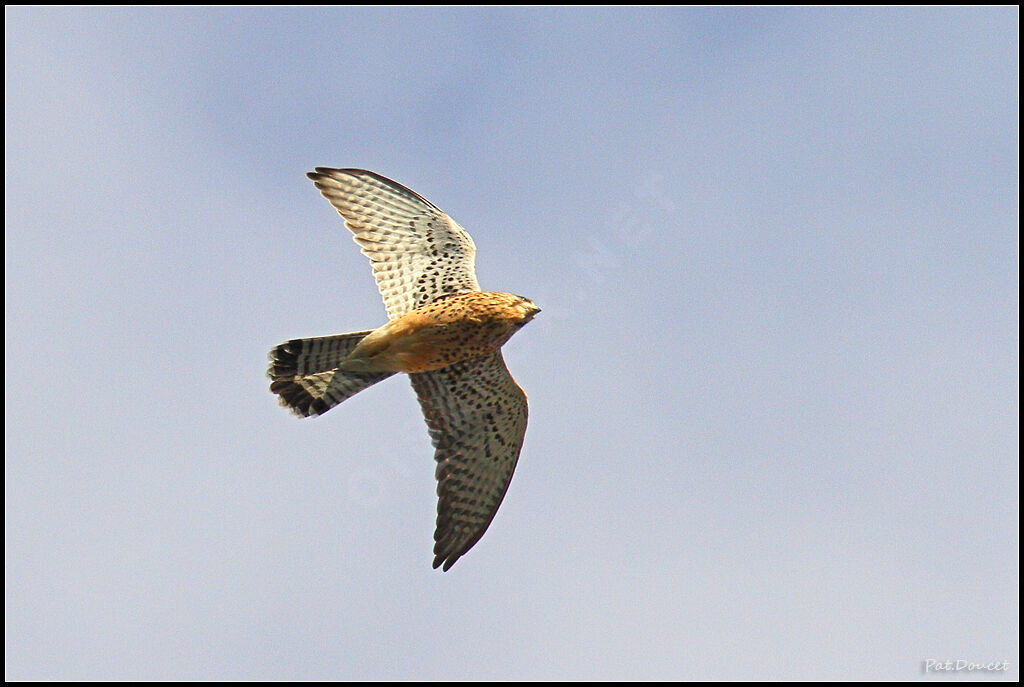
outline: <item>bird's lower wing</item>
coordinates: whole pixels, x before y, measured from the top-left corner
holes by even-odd
[[[435,450],[437,489],[439,496],[433,567],[441,567],[446,571],[481,538],[491,522],[508,488],[521,450],[526,429],[528,412],[526,395],[513,379],[499,350],[492,354],[470,359],[439,370],[409,375],[424,414]]]

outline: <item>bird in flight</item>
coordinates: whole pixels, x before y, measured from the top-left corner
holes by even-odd
[[[527,425],[527,397],[508,371],[500,351],[503,344],[541,310],[529,299],[508,293],[481,292],[475,273],[475,245],[467,232],[439,208],[405,186],[368,170],[319,168],[307,175],[342,217],[364,255],[368,257],[390,321],[377,329],[315,338],[292,339],[270,351],[270,388],[281,404],[300,416],[318,416],[359,392],[399,372],[407,373],[422,409],[435,452],[438,501],[433,567],[446,571],[483,536],[504,497],[520,454]]]

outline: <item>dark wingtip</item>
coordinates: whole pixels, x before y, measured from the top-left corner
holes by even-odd
[[[443,572],[447,572],[461,557],[464,552],[442,551],[435,550],[435,557],[433,563],[433,568],[436,569],[440,567]]]
[[[443,556],[439,555],[434,558],[432,567],[436,569],[440,567],[443,572],[447,572],[454,564],[458,560],[458,556],[446,558]]]
[[[322,179],[328,178],[337,173],[345,174],[355,177],[372,177],[382,184],[391,186],[417,198],[428,206],[439,212],[443,212],[423,196],[402,184],[380,174],[369,170],[357,168],[342,168],[316,167],[315,171],[305,174],[314,182],[317,187],[322,189]]]
[[[354,176],[365,175],[369,175],[380,178],[387,179],[380,175],[371,171],[357,168],[335,168],[320,166],[316,166],[312,172],[307,172],[306,176],[311,179],[315,179],[325,176],[329,176],[333,173],[339,173],[348,174]]]

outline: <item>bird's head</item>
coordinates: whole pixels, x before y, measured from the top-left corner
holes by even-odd
[[[517,300],[513,306],[518,312],[519,322],[519,326],[524,325],[533,319],[533,317],[541,311],[530,299],[513,294]]]

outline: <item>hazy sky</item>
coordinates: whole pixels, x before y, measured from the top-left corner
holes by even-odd
[[[1019,127],[1018,8],[964,9],[239,9],[5,8],[5,678],[10,679],[937,679],[921,670],[926,660],[1011,663],[987,678],[1019,679]],[[544,311],[505,347],[507,362],[532,404],[524,451],[506,500],[485,537],[446,574],[431,569],[435,490],[431,444],[410,384],[396,376],[315,420],[299,420],[278,406],[265,377],[267,350],[285,339],[373,328],[386,318],[368,266],[335,212],[303,175],[317,165],[368,168],[407,184],[453,216],[476,240],[481,285],[532,297]]]

